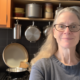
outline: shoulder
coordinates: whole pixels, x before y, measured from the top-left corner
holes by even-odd
[[[43,71],[47,70],[53,66],[52,64],[54,64],[54,60],[51,56],[50,58],[43,58],[37,61],[32,67],[32,69],[42,70]]]
[[[32,66],[31,71],[35,70],[42,74],[43,76],[46,70],[47,72],[47,68],[49,68],[50,67],[49,62],[49,58],[43,58],[39,60]]]
[[[46,64],[48,67],[48,64],[50,64],[51,59],[49,58],[43,58],[39,60],[33,65],[40,67],[38,66],[44,66],[44,68]]]
[[[54,71],[54,66],[55,62],[54,64],[55,61],[53,57],[49,57],[51,58],[43,58],[39,60],[32,66],[31,71],[31,72],[35,71],[38,75],[38,73],[44,76],[46,74],[49,76],[51,73],[51,71]]]
[[[49,58],[43,58],[39,60],[31,67],[33,68],[34,67],[38,67],[38,68],[42,67],[46,67],[44,66],[47,65],[49,62]]]
[[[52,56],[49,58],[43,58],[37,61],[34,65],[34,66],[39,67],[44,66],[42,67],[50,66],[50,64],[54,63],[55,59],[55,58],[56,57]]]

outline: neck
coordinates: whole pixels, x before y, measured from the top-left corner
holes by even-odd
[[[75,65],[80,61],[77,57],[78,53],[77,55],[76,48],[75,47],[71,48],[63,48],[59,47],[59,48],[55,55],[59,61],[63,63],[65,65],[66,65],[70,66]]]

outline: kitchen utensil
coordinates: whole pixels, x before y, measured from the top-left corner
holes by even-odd
[[[48,32],[50,28],[50,22],[49,20],[49,25],[46,26],[43,32],[46,37],[48,34]]]
[[[55,15],[62,9],[64,8],[62,6],[61,8],[61,3],[59,3],[59,8],[58,6],[56,11],[55,9]]]
[[[14,24],[13,33],[13,39],[20,39],[21,37],[21,26],[22,25],[18,24],[18,20],[16,20],[17,24]]]
[[[33,18],[37,18],[37,17],[41,18],[42,16],[42,10],[41,5],[34,3],[30,3],[26,5],[26,17]]]
[[[22,44],[16,43],[12,43],[8,45],[7,45],[3,51],[3,54],[2,55],[4,63],[9,67],[12,68],[20,67],[21,60],[22,61],[26,61],[27,62],[29,58],[28,57],[28,53],[24,46],[20,45]]]
[[[6,69],[6,71],[16,73],[23,72],[27,71],[27,68],[21,68],[17,67],[15,68],[10,68]]]
[[[39,41],[39,39],[41,35],[41,31],[36,27],[38,26],[34,26],[34,21],[33,21],[31,26],[28,27],[25,31],[25,37],[28,41],[32,42],[36,42],[38,39]]]

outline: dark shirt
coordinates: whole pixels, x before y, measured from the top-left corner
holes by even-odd
[[[49,58],[45,58],[41,59],[34,64],[36,65],[33,65],[31,71],[29,80],[80,80],[80,61],[77,65],[71,66],[67,66],[62,63],[53,55],[53,56]]]

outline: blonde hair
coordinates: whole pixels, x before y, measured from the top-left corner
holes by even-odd
[[[58,49],[58,46],[56,41],[53,35],[53,31],[54,25],[57,21],[58,16],[62,13],[66,11],[72,12],[76,14],[79,20],[80,20],[80,15],[75,9],[68,7],[66,8],[65,8],[58,12],[58,13],[55,17],[54,21],[49,31],[46,39],[44,43],[36,54],[38,54],[31,60],[30,64],[31,62],[31,66],[35,64],[34,63],[38,60],[42,58],[48,58],[52,56],[54,54],[55,54]],[[78,44],[79,45],[78,48],[79,50],[77,50],[80,54],[80,45]],[[79,42],[80,44],[80,41]]]

